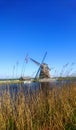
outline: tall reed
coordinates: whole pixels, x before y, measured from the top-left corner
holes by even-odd
[[[55,86],[50,89],[48,88],[48,84],[44,85],[38,92],[30,94],[30,91],[26,96],[23,91],[19,91],[19,92],[15,97],[14,93],[13,96],[10,95],[9,91],[7,91],[3,92],[2,96],[0,96],[0,130],[76,130],[76,84],[72,83],[68,84],[63,84],[62,88],[61,86],[57,87]],[[46,90],[45,88],[46,86]],[[46,92],[47,90],[47,94]]]

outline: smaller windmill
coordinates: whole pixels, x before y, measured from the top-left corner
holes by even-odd
[[[41,63],[40,63],[35,60],[31,58],[29,59],[32,61],[37,65],[39,66],[39,68],[36,74],[35,79],[40,78],[41,79],[46,78],[50,78],[50,67],[49,69],[48,64],[44,63],[45,57],[46,59],[47,52],[46,52],[43,58]]]

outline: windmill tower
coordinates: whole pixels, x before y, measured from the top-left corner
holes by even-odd
[[[29,59],[39,66],[39,68],[36,74],[35,79],[40,78],[40,79],[45,78],[50,78],[50,67],[49,69],[48,64],[44,63],[45,58],[47,54],[47,52],[46,52],[43,58],[41,63],[40,63],[35,60],[31,58]]]
[[[47,64],[45,63],[44,62],[41,66],[41,69],[39,74],[39,78],[50,78],[49,70],[50,72],[50,70]]]

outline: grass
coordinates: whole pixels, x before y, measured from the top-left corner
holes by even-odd
[[[0,85],[12,84],[23,83],[25,81],[15,80],[0,80]]]
[[[63,84],[63,85],[61,88],[60,86],[58,87],[54,86],[53,88],[49,89],[49,84],[47,84],[43,83],[40,89],[37,93],[33,92],[33,94],[28,93],[28,95],[24,95],[24,93],[22,90],[15,96],[13,93],[13,97],[11,97],[9,91],[7,93],[6,91],[2,93],[2,96],[0,96],[0,130],[76,130],[76,84],[72,82],[69,84]]]

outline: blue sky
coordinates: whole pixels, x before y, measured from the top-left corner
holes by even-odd
[[[30,75],[30,76],[35,74],[38,68],[35,64],[30,61],[29,60],[28,64],[24,63],[24,60],[27,53],[29,54],[29,56],[40,62],[41,62],[43,56],[46,51],[47,51],[47,56],[45,60],[46,63],[48,63],[49,67],[54,67],[54,68],[51,72],[52,75],[59,75],[63,70],[63,66],[68,63],[67,69],[63,71],[69,71],[73,65],[73,68],[72,73],[75,72],[76,66],[76,64],[72,63],[76,63],[76,57],[75,59],[76,51],[76,1],[74,0],[23,0],[0,0],[0,77],[13,77],[20,76],[23,66],[25,67],[24,75]]]

